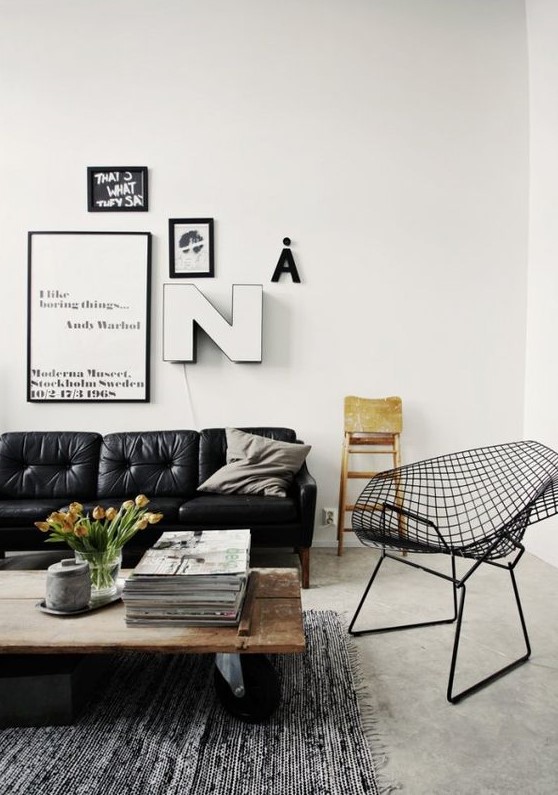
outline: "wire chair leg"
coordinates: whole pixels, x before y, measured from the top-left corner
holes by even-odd
[[[464,584],[459,585],[461,593],[450,668],[447,690],[447,699],[450,703],[454,704],[503,676],[525,662],[531,654],[531,648],[513,567],[507,566],[511,579],[526,649],[526,653],[482,680],[458,693],[453,693],[453,688],[460,638],[463,614],[466,596],[466,588]]]
[[[386,557],[385,550],[382,550],[381,555],[374,569],[353,617],[350,623],[348,630],[349,634],[354,635],[363,634],[361,633],[354,633],[352,629],[356,620],[365,601],[376,576],[380,568]]]
[[[381,556],[375,567],[354,615],[349,625],[348,632],[353,636],[357,636],[385,632],[454,623],[457,617],[457,586],[455,556],[451,555],[451,564],[452,572],[451,577],[413,562],[410,560],[389,554],[382,550]],[[426,572],[443,579],[452,583],[453,610],[453,616],[450,618],[440,619],[422,622],[382,627],[360,630],[353,630],[353,627],[382,564],[387,557],[401,563]]]

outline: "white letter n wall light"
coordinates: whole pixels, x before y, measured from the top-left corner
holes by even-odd
[[[173,362],[196,362],[196,328],[200,326],[232,362],[262,362],[262,319],[263,289],[262,285],[232,285],[232,300],[231,323],[227,321],[194,284],[163,284],[163,360]]]

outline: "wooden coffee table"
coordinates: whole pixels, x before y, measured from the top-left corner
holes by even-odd
[[[216,655],[215,682],[217,694],[227,710],[241,719],[253,722],[267,718],[278,705],[280,698],[279,685],[275,671],[265,654],[302,653],[305,648],[298,570],[294,569],[253,569],[239,627],[155,627],[126,625],[124,605],[120,600],[94,611],[73,616],[56,616],[43,613],[37,606],[45,597],[46,571],[0,571],[0,725],[42,725],[71,722],[85,698],[79,698],[80,681],[92,684],[95,671],[100,677],[109,654],[124,652],[153,652],[175,654],[212,653]]]

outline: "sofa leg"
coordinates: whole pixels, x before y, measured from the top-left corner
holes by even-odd
[[[301,565],[301,583],[303,589],[309,589],[310,561],[310,548],[303,548],[299,547],[297,550],[299,557]]]

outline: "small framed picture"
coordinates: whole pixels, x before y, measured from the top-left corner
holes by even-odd
[[[169,236],[170,278],[214,277],[214,237],[213,230],[214,222],[212,218],[204,218],[200,219],[169,219]]]
[[[87,167],[87,176],[88,212],[148,211],[148,167],[121,167]]]

